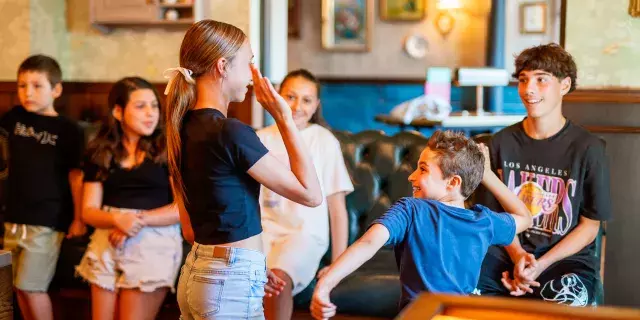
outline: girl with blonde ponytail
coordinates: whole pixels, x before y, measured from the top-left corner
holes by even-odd
[[[291,109],[270,83],[251,63],[253,56],[247,37],[242,31],[232,25],[211,20],[203,20],[192,25],[185,35],[180,50],[180,67],[167,70],[172,73],[168,88],[168,101],[165,114],[169,168],[173,181],[174,196],[178,204],[184,237],[194,243],[182,270],[178,286],[178,301],[183,319],[264,319],[262,301],[264,296],[277,295],[282,289],[284,282],[266,269],[265,257],[262,251],[262,230],[258,198],[261,184],[288,199],[314,208],[322,203],[322,194],[315,169],[293,120]],[[273,116],[282,135],[289,158],[289,165],[281,162],[265,148],[252,128],[234,119],[227,118],[229,102],[242,102],[252,81],[258,101]]]

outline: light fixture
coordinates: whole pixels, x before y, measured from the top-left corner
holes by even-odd
[[[451,11],[461,8],[460,0],[438,0],[436,7],[440,11],[438,15],[435,20],[435,25],[437,29],[441,35],[446,36],[451,32],[455,24],[455,20],[451,13]]]

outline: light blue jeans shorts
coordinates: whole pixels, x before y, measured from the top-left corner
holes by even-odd
[[[264,287],[267,281],[266,272],[266,259],[263,253],[249,249],[204,245],[195,242],[182,267],[177,292],[177,297],[182,320],[219,319],[264,319],[263,299],[264,295]]]

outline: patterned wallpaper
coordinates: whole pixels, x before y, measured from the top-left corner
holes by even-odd
[[[438,14],[435,0],[428,0],[426,19],[418,22],[390,22],[379,20],[379,0],[374,1],[374,18],[373,35],[371,51],[366,53],[325,52],[321,46],[321,0],[303,0],[300,23],[301,35],[300,40],[290,39],[288,49],[289,69],[306,68],[320,76],[351,77],[418,78],[425,78],[427,66],[480,66],[485,65],[486,42],[490,1],[460,0],[463,9],[453,13],[456,20],[452,32],[444,38],[434,27],[434,21]],[[422,59],[417,60],[408,56],[403,49],[404,38],[414,32],[425,34],[428,44],[428,54]]]
[[[22,61],[30,53],[30,48],[29,37],[30,39],[29,5],[29,1],[4,0],[0,0],[0,81],[5,80],[15,80],[17,68]]]
[[[567,0],[566,38],[565,43],[567,49],[575,58],[578,68],[578,85],[583,88],[629,87],[640,88],[640,65],[636,62],[640,54],[640,18],[634,18],[628,15],[627,11],[630,0]]]
[[[30,54],[43,53],[56,57],[63,68],[63,76],[66,81],[114,81],[126,76],[137,75],[155,82],[164,82],[162,75],[163,70],[177,65],[179,49],[186,28],[131,27],[117,28],[105,34],[92,27],[89,21],[89,0],[0,0],[0,60],[0,81],[14,81],[16,70],[20,62]],[[247,32],[249,24],[249,0],[233,1],[234,5],[229,5],[229,0],[209,0],[209,8],[204,16],[234,24]]]

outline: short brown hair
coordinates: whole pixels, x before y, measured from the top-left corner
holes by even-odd
[[[449,178],[456,174],[462,178],[461,194],[465,199],[469,197],[481,182],[484,171],[484,156],[478,145],[472,140],[464,136],[464,133],[457,133],[449,130],[445,131],[437,130],[428,141],[428,148],[435,153],[437,158],[439,167],[443,174],[443,178]]]
[[[31,71],[35,71],[45,73],[52,87],[61,82],[62,80],[62,72],[60,67],[57,61],[49,56],[43,55],[33,55],[24,60],[21,64],[18,69],[18,75],[24,72]]]
[[[541,45],[528,48],[521,52],[515,59],[515,71],[512,76],[517,79],[523,70],[542,70],[551,73],[557,78],[561,80],[567,77],[571,78],[571,86],[568,92],[572,92],[576,88],[577,66],[572,56],[558,44],[552,43]]]

